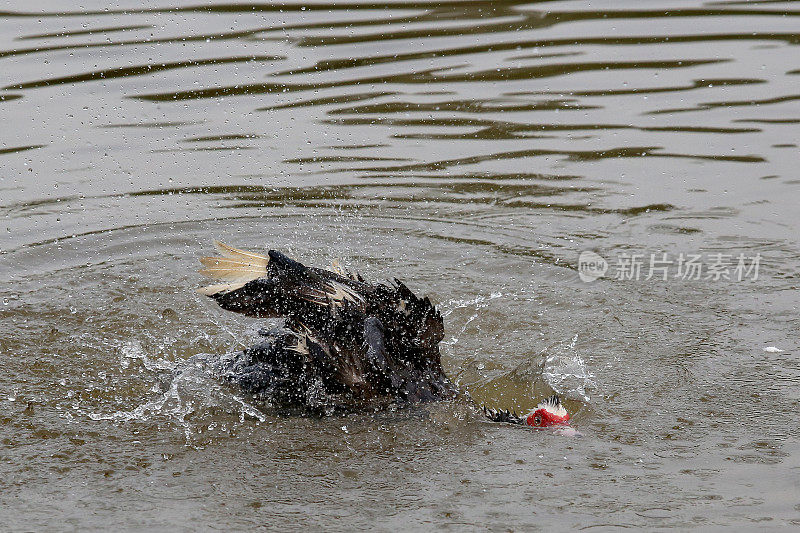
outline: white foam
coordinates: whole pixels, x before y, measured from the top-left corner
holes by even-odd
[[[776,347],[774,346],[771,346],[763,348],[763,351],[769,353],[777,353],[784,352],[784,350]]]

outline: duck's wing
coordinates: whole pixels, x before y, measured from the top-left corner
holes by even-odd
[[[290,373],[302,372],[304,376],[317,375],[327,390],[348,393],[362,399],[390,396],[414,402],[453,397],[455,389],[442,371],[438,345],[444,336],[442,318],[428,298],[419,298],[397,279],[393,285],[365,283],[360,276],[308,267],[274,250],[263,256],[220,245],[224,257],[203,259],[204,274],[228,282],[204,288],[199,291],[215,299],[222,308],[256,317],[286,317],[286,332],[291,338],[280,340],[278,353],[286,352],[283,359],[304,362],[300,367],[286,367]]]
[[[297,407],[325,414],[338,409],[360,408],[369,405],[375,407],[388,404],[392,399],[383,394],[378,386],[381,380],[380,376],[374,376],[375,370],[364,356],[367,349],[347,342],[331,344],[312,331],[289,321],[286,326],[265,333],[267,339],[240,354],[225,376],[244,390],[259,399],[268,401],[277,407]]]
[[[413,402],[447,399],[454,397],[457,389],[448,379],[441,365],[441,358],[438,346],[444,335],[443,318],[428,297],[419,298],[403,283],[396,279],[392,285],[377,284],[372,296],[367,303],[367,313],[378,321],[383,333],[384,351],[390,367],[394,370],[393,381],[399,384],[399,394],[408,401]]]
[[[226,282],[201,288],[197,291],[216,300],[222,308],[255,317],[297,317],[312,328],[321,320],[325,320],[346,306],[363,309],[365,300],[361,293],[370,289],[367,285],[349,276],[326,270],[308,267],[273,249],[265,255],[242,251],[217,242],[217,246],[224,257],[209,257],[200,259],[205,268],[199,273]]]
[[[313,398],[338,397],[333,403],[350,405],[374,400],[391,380],[380,363],[380,355],[383,344],[382,332],[372,322],[368,322],[367,303],[376,288],[339,268],[337,272],[308,267],[278,251],[271,250],[264,256],[217,244],[224,257],[204,258],[202,274],[227,282],[202,288],[199,292],[211,297],[224,309],[255,317],[282,317],[287,319],[279,335],[274,335],[252,353],[260,360],[254,368],[255,376],[263,376],[263,367],[271,368],[267,390],[276,390],[276,397],[293,398],[296,402],[312,408]],[[266,383],[242,381],[243,388],[256,392]],[[280,386],[281,378],[291,385]]]

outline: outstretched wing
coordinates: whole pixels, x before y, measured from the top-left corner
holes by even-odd
[[[264,256],[239,250],[217,242],[218,248],[225,257],[211,257],[200,259],[206,268],[199,271],[204,275],[228,282],[204,287],[197,291],[215,299],[224,309],[256,317],[296,317],[309,325],[324,321],[346,305],[363,309],[364,300],[359,291],[367,288],[366,284],[332,271],[307,267],[277,251],[271,250]]]
[[[200,292],[214,298],[222,308],[256,317],[286,317],[286,324],[282,334],[269,340],[269,349],[262,347],[261,359],[307,395],[316,387],[346,403],[360,403],[390,398],[415,402],[453,397],[455,389],[442,371],[438,344],[443,337],[442,317],[427,298],[419,299],[403,284],[396,280],[393,286],[366,283],[360,276],[308,267],[272,249],[265,257],[217,243],[223,257],[203,258],[204,274],[227,282],[203,288]]]

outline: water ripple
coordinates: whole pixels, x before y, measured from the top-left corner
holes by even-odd
[[[789,530],[798,515],[785,498],[795,489],[781,475],[797,464],[797,318],[800,245],[797,221],[798,3],[680,0],[664,5],[537,1],[290,2],[149,0],[111,5],[92,0],[81,5],[13,3],[0,12],[2,201],[0,351],[13,354],[0,377],[5,477],[0,506],[13,508],[9,529],[53,529],[53,516],[77,529],[204,529],[221,516],[229,529],[369,528],[380,515],[388,527],[532,530],[563,522],[564,501],[575,502],[568,527],[580,530],[614,522],[636,529],[749,528],[760,518]],[[193,365],[251,343],[261,324],[223,313],[190,291],[200,283],[194,262],[215,237],[245,248],[278,248],[318,266],[338,257],[374,280],[398,274],[440,303],[448,317],[443,362],[477,402],[525,410],[554,389],[564,393],[582,440],[480,423],[468,404],[438,406],[401,420],[394,415],[326,420],[277,417]],[[760,278],[741,283],[709,279],[626,280],[612,275],[625,255],[649,255],[694,253],[760,256]],[[590,283],[580,279],[579,253],[591,250],[609,262],[609,273]],[[165,512],[127,519],[154,501]],[[787,350],[765,356],[764,345]]]
[[[228,64],[233,63],[260,62],[273,62],[287,59],[282,56],[269,56],[256,55],[252,56],[227,57],[189,60],[184,61],[113,68],[61,77],[50,78],[10,85],[2,89],[27,89],[84,82],[154,74],[163,71],[194,67]]]

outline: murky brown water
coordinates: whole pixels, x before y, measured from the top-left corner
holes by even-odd
[[[800,405],[799,279],[800,10],[795,2],[620,2],[606,8],[587,2],[247,3],[123,2],[8,2],[0,12],[0,209],[4,228],[0,248],[0,516],[9,530],[322,528],[571,530],[593,527],[787,529],[800,525]],[[553,388],[564,395],[582,439],[484,423],[467,402],[390,413],[319,419],[278,417],[185,362],[193,355],[222,353],[252,343],[260,323],[224,313],[191,291],[202,281],[194,271],[215,237],[248,248],[279,248],[319,266],[336,257],[372,278],[400,277],[438,301],[446,317],[445,366],[479,403],[522,409]],[[707,269],[714,254],[760,259],[758,277],[681,279],[676,262],[680,254],[700,254]],[[610,261],[609,273],[592,283],[578,279],[578,254],[591,249]],[[619,280],[625,254],[643,254],[640,280]],[[651,253],[674,260],[666,279],[647,275]]]

